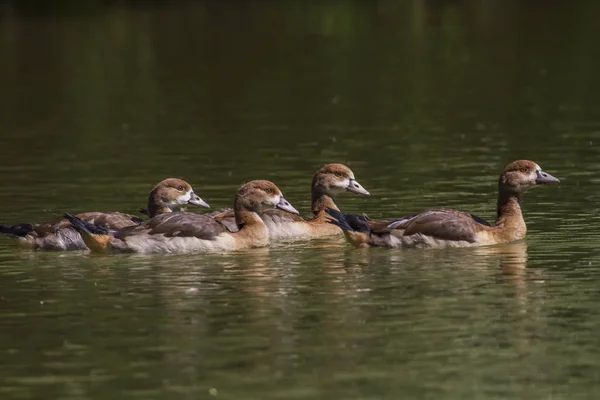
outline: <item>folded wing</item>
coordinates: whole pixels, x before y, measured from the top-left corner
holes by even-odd
[[[142,234],[155,235],[162,235],[165,237],[192,237],[204,240],[213,240],[220,234],[228,230],[227,228],[209,216],[186,212],[178,212],[159,215],[137,226],[122,229],[114,232],[114,237],[119,239],[126,240],[129,236]]]
[[[489,224],[482,219],[467,213],[448,209],[431,209],[411,217],[406,217],[388,224],[391,233],[396,236],[407,236],[420,234],[437,239],[448,240],[475,242],[477,233],[485,229]]]

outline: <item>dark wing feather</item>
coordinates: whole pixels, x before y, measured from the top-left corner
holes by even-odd
[[[112,212],[108,213],[102,212],[90,212],[86,213],[77,214],[77,217],[86,222],[107,227],[111,229],[119,229],[140,224],[140,223],[144,221],[134,215],[117,212]]]
[[[212,218],[224,227],[230,232],[235,232],[240,231],[235,220],[235,216],[234,212],[232,208],[226,208],[228,209],[223,209],[204,214],[205,215]]]
[[[369,224],[370,232],[377,234],[389,233],[394,228],[390,228],[390,224],[392,224],[397,221],[395,220],[386,220],[382,221],[370,221]]]
[[[488,226],[488,227],[492,226],[490,223],[485,220],[484,219],[472,214],[469,214],[471,218],[477,222],[478,223],[482,225]]]
[[[126,227],[138,225],[141,220],[133,215],[116,212],[111,213],[95,212],[88,212],[75,215],[77,217],[86,222],[110,228],[111,229],[121,229]],[[31,225],[31,233],[41,238],[54,234],[62,230],[73,228],[73,225],[66,218],[58,221]]]
[[[371,232],[377,234],[381,234],[388,233],[395,229],[405,230],[408,222],[416,216],[414,215],[404,217],[395,219],[379,221],[369,221],[369,227]]]
[[[365,215],[349,214],[345,214],[337,210],[329,208],[325,211],[334,219],[329,222],[347,231],[354,231],[358,232],[379,234],[388,233],[395,228],[389,226],[401,220],[394,220],[374,221]]]
[[[131,221],[136,224],[140,224],[144,222],[145,220],[135,216],[132,216]]]
[[[18,238],[23,238],[34,232],[35,227],[31,224],[24,223],[26,224],[17,224],[13,225],[5,224],[0,224],[0,233],[13,237]]]
[[[232,208],[225,208],[227,209],[222,209],[202,214],[211,217],[230,217],[234,218],[235,217],[234,212]]]
[[[476,238],[476,234],[482,230],[485,225],[479,222],[471,215],[466,213],[448,209],[431,209],[412,217],[403,219],[392,224],[393,228],[399,230],[403,230],[402,236],[406,236],[416,234],[423,234],[438,239],[475,242]]]
[[[33,231],[37,237],[45,237],[49,235],[54,234],[59,230],[72,228],[72,224],[68,220],[64,219],[59,221],[50,223],[43,223],[34,225]]]
[[[142,233],[146,233],[150,235],[163,235],[166,237],[193,237],[206,240],[212,240],[221,233],[226,231],[226,228],[209,216],[186,212],[176,212],[156,216],[152,218],[140,225],[123,229],[115,232],[114,237],[121,239],[125,239],[129,236]]]
[[[270,220],[275,223],[285,223],[302,222],[306,221],[299,215],[282,210],[278,209],[266,209],[261,215],[262,220]]]
[[[227,229],[230,232],[235,232],[239,231],[235,218],[235,215],[233,209],[227,209],[207,214],[211,217],[217,222]]]
[[[329,217],[328,222],[340,228],[345,231],[352,232],[356,231],[365,233],[371,231],[371,226],[369,225],[373,222],[367,217],[354,214],[345,214],[338,210],[332,208],[328,208],[325,210]]]
[[[261,218],[266,222],[272,222],[276,224],[291,222],[305,221],[300,216],[278,209],[270,209],[265,211],[261,214]],[[227,209],[208,214],[204,214],[213,217],[217,222],[225,227],[229,232],[237,232],[239,229],[235,220],[235,215],[233,209]]]

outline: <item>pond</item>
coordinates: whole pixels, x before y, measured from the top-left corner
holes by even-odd
[[[145,4],[85,2],[86,7],[39,10],[7,4],[0,6],[0,223],[42,222],[61,217],[62,213],[98,210],[138,212],[154,183],[171,176],[185,178],[213,208],[230,207],[239,184],[252,179],[272,179],[303,215],[310,214],[310,185],[313,173],[324,163],[340,162],[350,166],[371,197],[341,194],[337,200],[340,209],[379,218],[398,217],[433,206],[452,207],[494,220],[498,176],[506,164],[517,159],[533,159],[562,183],[529,191],[522,202],[528,233],[527,240],[493,247],[442,250],[354,249],[341,237],[276,243],[269,247],[224,254],[95,256],[80,252],[44,252],[19,249],[10,238],[0,236],[0,398],[5,399],[193,399],[218,397],[228,399],[497,399],[596,399],[600,394],[600,252],[598,245],[600,182],[600,54],[597,49],[599,3],[494,1],[346,1],[149,2]]]

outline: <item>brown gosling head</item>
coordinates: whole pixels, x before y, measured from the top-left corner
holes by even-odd
[[[272,182],[265,180],[254,180],[242,185],[239,189],[236,196],[236,206],[240,206],[249,211],[260,213],[266,209],[278,208],[292,213],[299,214],[299,212],[286,200],[278,187]]]
[[[371,194],[357,182],[351,169],[342,164],[335,163],[333,164],[327,164],[317,171],[313,180],[313,188],[317,188],[319,189],[328,195],[333,196],[343,191],[348,191],[356,194],[369,195]]]
[[[539,165],[532,161],[526,160],[519,160],[511,163],[506,166],[503,173],[500,177],[499,184],[500,188],[505,191],[520,194],[536,186],[545,184],[561,182],[558,179],[543,171]]]
[[[194,192],[190,184],[183,180],[176,178],[168,178],[157,184],[150,193],[150,200],[155,202],[157,205],[166,207],[172,210],[174,207],[189,204],[210,208],[210,206],[197,195]]]

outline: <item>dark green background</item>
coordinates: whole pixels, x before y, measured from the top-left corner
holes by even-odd
[[[529,230],[526,242],[489,248],[439,251],[352,249],[339,237],[222,255],[93,257],[78,253],[47,253],[18,250],[9,238],[0,238],[0,399],[209,399],[211,387],[224,399],[482,399],[597,399],[599,394],[600,343],[598,226],[600,115],[599,1],[276,1],[69,2],[15,1],[0,4],[0,223],[48,221],[67,211],[117,210],[134,212],[143,205],[153,184],[169,176],[184,177],[213,208],[230,206],[237,186],[250,179],[272,179],[303,214],[310,213],[309,187],[313,171],[326,162],[344,162],[373,196],[367,198],[344,194],[339,199],[340,208],[377,218],[399,216],[431,206],[453,206],[494,220],[497,177],[504,165],[515,159],[530,158],[561,180],[561,185],[537,189],[525,197],[523,206]]]

